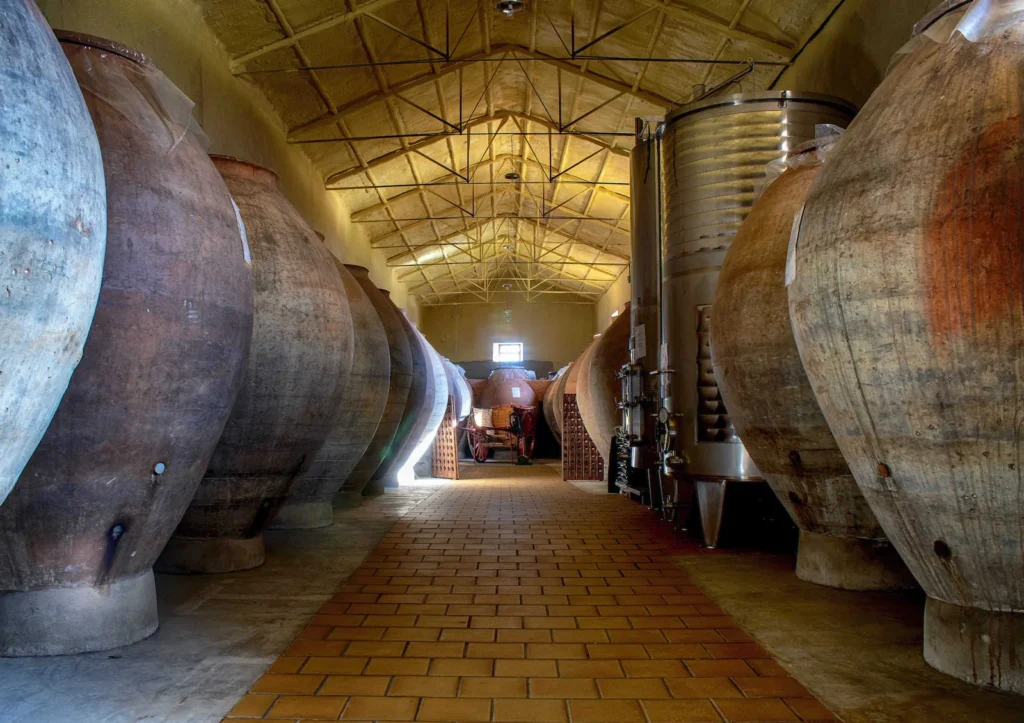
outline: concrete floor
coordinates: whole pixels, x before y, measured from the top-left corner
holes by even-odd
[[[718,550],[676,558],[696,583],[800,681],[846,723],[1024,723],[1024,698],[979,689],[944,675],[926,665],[921,655],[923,594],[843,592],[801,581],[794,575],[795,556],[743,550]]]
[[[267,533],[268,562],[260,568],[242,573],[200,576],[156,575],[160,617],[160,629],[151,638],[126,648],[100,653],[44,658],[0,659],[0,722],[5,723],[203,723],[219,721],[287,646],[400,517],[444,482],[420,479],[417,484],[392,491],[353,510],[336,510],[334,527],[309,531],[273,531]]]

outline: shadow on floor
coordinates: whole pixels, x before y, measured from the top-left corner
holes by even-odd
[[[0,721],[6,723],[134,723],[138,722],[211,723],[221,719],[369,554],[398,519],[445,483],[440,480],[423,480],[368,501],[357,509],[336,510],[333,527],[306,531],[269,531],[266,536],[268,563],[257,569],[240,573],[196,576],[156,575],[160,628],[153,636],[132,646],[105,652],[57,657],[0,659]]]
[[[1024,723],[1024,698],[983,690],[950,678],[928,667],[921,656],[923,595],[903,593],[860,593],[840,591],[801,581],[794,575],[794,556],[750,551],[722,550],[676,558],[698,585],[846,723],[951,723],[955,722]]]

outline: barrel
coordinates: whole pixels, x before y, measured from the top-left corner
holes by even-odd
[[[856,110],[846,102],[833,97],[794,91],[774,91],[717,97],[685,106],[666,120],[662,143],[663,198],[662,267],[661,299],[668,370],[664,376],[663,405],[679,423],[675,452],[688,460],[687,475],[696,481],[718,483],[725,481],[757,481],[762,478],[736,434],[715,378],[710,357],[712,302],[719,271],[730,244],[765,180],[764,167],[793,146],[814,138],[817,124],[846,125]]]
[[[96,133],[75,77],[50,28],[32,0],[9,0],[5,5],[0,41],[5,58],[0,95],[0,200],[0,256],[6,276],[0,302],[0,464],[0,501],[1,505],[44,434],[82,353],[99,294],[106,239],[106,203],[102,161]]]
[[[790,312],[800,353],[822,411],[857,482],[882,527],[926,593],[923,657],[935,668],[972,683],[1024,694],[1024,508],[1019,421],[1024,415],[1024,312],[1022,219],[1024,192],[1020,179],[1024,99],[1018,79],[1024,74],[1024,12],[1007,3],[975,3],[947,42],[922,44],[893,68],[840,141],[809,191],[795,251],[795,280],[789,289]]]
[[[533,406],[536,402],[536,396],[534,390],[528,383],[531,378],[535,379],[535,374],[521,367],[506,367],[492,370],[476,395],[476,405],[481,408],[490,408],[495,406],[506,405]]]
[[[190,103],[143,55],[115,43],[80,35],[60,33],[64,49],[82,87],[98,133],[105,168],[108,210],[107,248],[100,299],[82,359],[47,432],[0,514],[0,655],[65,654],[127,645],[152,633],[158,625],[152,566],[191,501],[240,389],[252,328],[252,278],[231,197],[198,138],[191,131]]]
[[[300,475],[290,490],[288,500],[278,513],[271,527],[286,529],[298,529],[330,526],[333,522],[332,498],[340,491],[373,439],[386,404],[390,382],[390,354],[387,336],[379,315],[360,279],[370,279],[366,267],[337,263],[348,301],[353,323],[353,359],[339,408],[338,418],[310,468]]]
[[[344,287],[333,258],[312,229],[279,191],[275,173],[242,160],[214,156],[214,161],[237,204],[246,227],[253,260],[255,314],[251,349],[243,386],[197,493],[160,559],[158,569],[163,572],[184,573],[230,572],[259,566],[265,559],[263,533],[283,503],[296,477],[308,469],[333,427],[351,367],[353,352],[353,325]]]
[[[407,334],[399,318],[401,314],[388,298],[388,294],[374,286],[367,274],[355,275],[356,280],[363,288],[376,311],[386,334],[389,355],[390,373],[386,404],[373,438],[355,468],[345,481],[334,501],[336,507],[352,507],[361,504],[363,491],[378,468],[388,455],[397,435],[404,413],[412,381],[412,355]]]
[[[618,315],[609,326],[595,341],[585,359],[581,362],[577,382],[577,402],[583,423],[604,461],[605,474],[609,471],[615,427],[621,423],[621,414],[616,405],[617,399],[621,394],[621,384],[616,375],[622,366],[629,363],[629,342],[631,331],[629,307],[625,312]]]
[[[857,486],[821,412],[802,365],[792,331],[784,279],[788,247],[795,218],[803,206],[808,189],[820,168],[818,148],[808,148],[788,162],[793,166],[773,181],[752,209],[734,239],[723,264],[713,301],[713,323],[717,330],[711,349],[715,375],[734,425],[752,459],[801,532],[795,572],[800,579],[837,588],[855,590],[884,590],[916,586],[913,579],[887,539]]]

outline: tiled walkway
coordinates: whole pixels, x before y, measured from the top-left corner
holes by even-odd
[[[647,510],[620,497],[591,495],[561,481],[549,467],[468,467],[469,477],[442,488],[402,519],[296,640],[230,713],[228,720],[319,720],[542,723],[677,723],[835,720],[832,715],[708,598],[669,557],[695,551],[662,531]]]

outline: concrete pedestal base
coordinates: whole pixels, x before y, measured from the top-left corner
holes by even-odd
[[[924,660],[939,671],[970,683],[1003,691],[1024,695],[1024,613],[998,612],[959,606],[928,597],[926,601],[924,621]]]
[[[333,525],[333,512],[332,505],[329,500],[321,501],[286,503],[279,511],[270,525],[270,529],[311,529],[327,527]]]
[[[821,585],[840,589],[864,591],[907,590],[919,587],[904,563],[890,543],[885,541],[827,535],[801,530],[797,557],[796,574],[800,579]]]
[[[142,575],[94,587],[52,588],[29,591],[0,592],[0,656],[7,657],[63,655],[112,649],[128,645],[153,635],[158,626],[156,595],[153,572],[149,570]]]
[[[154,567],[156,571],[161,573],[182,574],[221,573],[241,571],[258,567],[265,562],[264,538],[261,534],[255,537],[244,539],[199,538],[172,537]]]
[[[335,495],[333,502],[334,508],[354,508],[362,505],[364,497],[362,491],[346,491],[344,490]]]
[[[376,497],[385,494],[385,483],[383,479],[379,479],[377,480],[372,480],[368,482],[361,493],[363,497]]]

